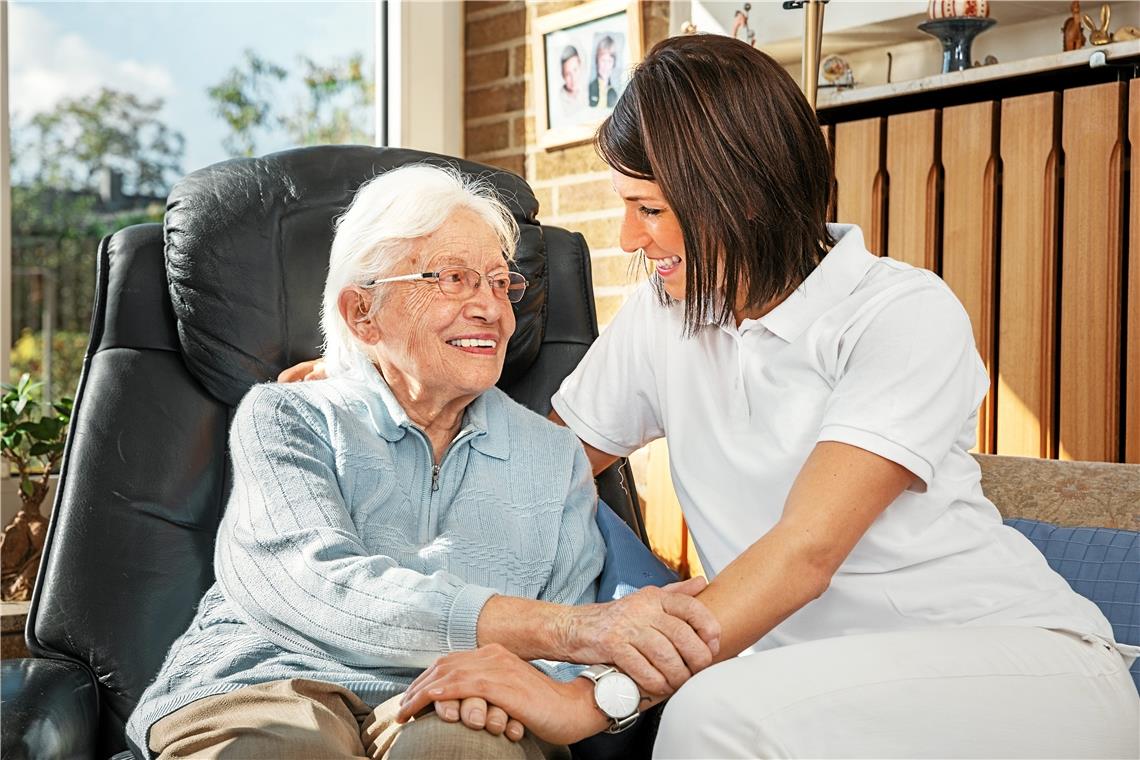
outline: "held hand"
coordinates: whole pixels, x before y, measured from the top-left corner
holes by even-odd
[[[286,383],[299,381],[318,380],[326,378],[325,366],[322,359],[316,359],[302,362],[284,370],[278,375],[277,382],[282,383]]]
[[[454,653],[440,658],[411,684],[405,693],[397,721],[406,722],[430,704],[479,697],[487,703],[498,707],[540,738],[555,744],[569,744],[603,730],[608,722],[593,703],[592,686],[585,678],[566,684],[554,681],[500,645],[492,644],[476,650]]]
[[[462,721],[465,726],[474,730],[485,730],[495,736],[504,735],[512,742],[517,742],[523,738],[525,731],[522,723],[508,716],[503,709],[495,705],[490,705],[481,697],[471,697],[460,700],[447,700],[434,702],[434,710],[441,720],[452,723]]]
[[[711,664],[719,649],[720,625],[710,611],[694,597],[708,585],[704,578],[697,577],[660,588],[647,587],[614,602],[567,608],[563,634],[570,661],[592,664],[605,663],[615,665],[633,679],[644,693],[667,697],[694,674]]]

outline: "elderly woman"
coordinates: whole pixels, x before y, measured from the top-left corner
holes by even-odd
[[[595,522],[596,498],[589,461],[574,435],[516,404],[495,387],[515,323],[512,307],[528,284],[509,268],[518,233],[510,214],[489,190],[438,167],[414,166],[388,172],[364,186],[337,225],[323,305],[326,381],[255,386],[237,409],[231,431],[234,484],[215,550],[216,584],[207,591],[188,630],[176,641],[128,724],[128,735],[142,753],[162,757],[541,757],[557,750],[533,738],[501,709],[481,699],[437,702],[433,712],[405,727],[395,721],[400,696],[417,675],[443,655],[480,646],[538,662],[552,690],[594,688],[569,661],[590,664],[623,660],[647,682],[664,672],[672,688],[713,659],[717,630],[707,610],[692,598],[704,582],[648,590],[606,605],[592,604],[606,548]]]

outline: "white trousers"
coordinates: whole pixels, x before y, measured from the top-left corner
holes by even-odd
[[[1020,627],[963,628],[883,633],[827,639],[769,650],[720,663],[696,675],[675,694],[666,707],[654,749],[654,758],[1127,758],[1140,759],[1140,698],[1127,670],[1128,660],[1103,641],[1040,628]]]

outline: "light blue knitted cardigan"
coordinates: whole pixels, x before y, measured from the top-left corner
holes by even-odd
[[[217,581],[206,593],[188,630],[174,643],[158,676],[145,692],[127,725],[128,738],[145,754],[150,725],[193,700],[279,679],[304,678],[342,684],[373,706],[400,692],[441,654],[476,647],[476,621],[487,598],[498,593],[568,604],[593,603],[606,549],[594,518],[596,493],[588,462],[575,435],[524,408],[493,387],[467,408],[461,430],[435,469],[428,438],[411,422],[375,369],[364,365],[348,375],[316,382],[256,385],[238,407],[229,436],[235,483],[218,534],[214,562]],[[581,667],[539,661],[537,665],[561,681],[575,677]]]

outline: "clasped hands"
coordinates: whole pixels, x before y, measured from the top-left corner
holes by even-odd
[[[592,683],[581,677],[566,683],[555,681],[501,645],[495,644],[442,656],[407,688],[397,720],[404,723],[432,707],[441,719],[450,722],[462,721],[466,726],[518,741],[524,736],[524,727],[549,743],[564,744],[576,742],[606,728],[608,721],[594,705]],[[704,578],[694,578],[661,588],[647,587],[614,602],[565,608],[558,634],[558,647],[551,659],[586,664],[611,663],[634,679],[644,696],[642,705],[669,696],[693,675],[711,664],[719,651],[720,626],[710,611],[694,597],[708,585]]]

